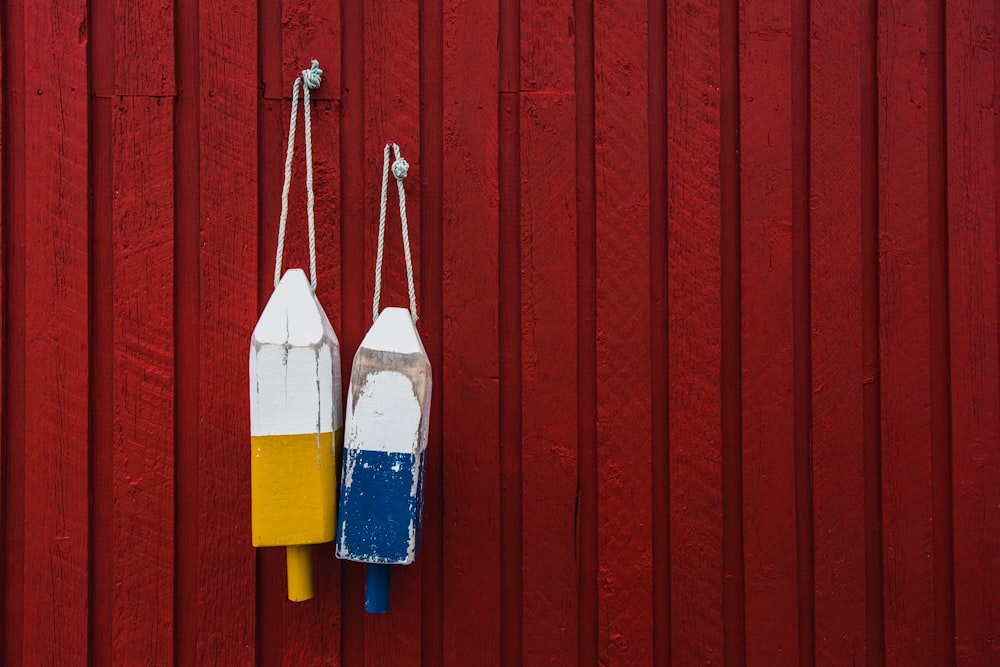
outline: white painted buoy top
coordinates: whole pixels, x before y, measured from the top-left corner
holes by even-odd
[[[413,323],[410,311],[397,307],[387,307],[381,313],[362,341],[361,347],[371,350],[386,351],[404,354],[410,354],[417,353],[426,356],[426,352]]]
[[[342,395],[339,368],[339,341],[304,272],[300,269],[290,269],[285,273],[268,302],[253,332],[250,360],[251,395],[250,416],[252,436],[335,432],[343,425],[343,410],[339,399]]]

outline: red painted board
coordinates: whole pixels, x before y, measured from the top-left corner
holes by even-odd
[[[538,93],[521,96],[521,197],[522,437],[522,521],[523,631],[522,660],[524,664],[577,664],[578,589],[575,562],[575,520],[577,483],[576,356],[576,256],[572,250],[576,236],[575,206],[576,172],[568,158],[575,140],[575,105],[573,94]]]
[[[335,0],[264,0],[260,3],[261,29],[261,69],[264,85],[264,98],[269,99],[288,98],[295,78],[316,59],[324,73],[323,85],[312,94],[316,100],[339,100],[341,96],[341,3]]]
[[[445,409],[442,377],[444,316],[442,294],[443,278],[444,100],[443,56],[444,50],[444,10],[442,0],[430,0],[419,4],[420,19],[420,92],[421,214],[419,220],[421,231],[421,260],[419,273],[421,282],[423,331],[422,341],[432,365],[433,386],[437,388],[431,408],[425,466],[424,501],[421,551],[423,562],[421,569],[422,623],[421,664],[443,665],[443,546],[443,458],[442,419]]]
[[[254,659],[254,551],[249,539],[249,428],[246,349],[257,315],[257,154],[258,80],[255,6],[226,6],[202,3],[199,8],[199,34],[213,38],[200,40],[199,63],[200,94],[199,107],[200,198],[199,293],[184,296],[199,299],[198,434],[197,534],[183,537],[198,540],[196,657],[201,662],[247,664]]]
[[[4,386],[14,388],[25,381],[24,279],[25,195],[25,163],[11,160],[12,153],[24,154],[26,139],[24,129],[24,35],[23,2],[6,2],[2,11],[4,48],[1,52],[4,87],[0,96],[4,109],[0,134],[5,150],[1,176],[3,232],[3,310],[2,335],[4,350],[1,364]],[[24,548],[7,546],[24,544],[24,421],[25,397],[23,391],[14,391],[2,401],[3,454],[0,458],[2,494],[2,536],[4,546],[2,598],[1,658],[5,664],[20,664],[23,660],[23,644]],[[22,91],[19,97],[9,95],[15,91]]]
[[[258,661],[264,664],[336,664],[339,660],[341,648],[340,567],[331,544],[313,546],[313,562],[316,587],[314,600],[295,604],[288,603],[285,552],[284,548],[258,549],[257,630]],[[314,100],[311,113],[312,121],[317,267],[317,295],[340,338],[342,334],[341,321],[340,183],[339,106],[335,102]],[[290,107],[291,102],[265,99],[260,119],[260,210],[257,308],[260,313],[273,290],[273,278]],[[308,271],[309,263],[302,105],[300,100],[296,146],[283,259],[283,269],[298,267]],[[341,364],[349,368],[353,354],[342,345]]]
[[[740,132],[742,271],[742,403],[744,564],[746,604],[746,656],[749,664],[790,665],[798,662],[797,589],[793,380],[792,225],[792,141],[790,5],[784,3],[746,6],[741,14],[740,55]]]
[[[576,32],[573,1],[569,0],[525,0],[519,3],[520,17],[520,87],[522,91],[543,92],[570,92],[574,90],[575,67],[574,53]],[[572,153],[567,153],[566,159],[571,159]]]
[[[352,28],[343,33],[342,70],[343,87],[340,140],[341,196],[342,205],[341,236],[342,323],[341,342],[345,363],[342,368],[344,387],[348,387],[353,356],[370,324],[370,302],[364,287],[368,273],[364,261],[366,228],[372,213],[366,209],[365,71],[363,18],[364,14],[364,0],[346,0],[342,5],[344,24]],[[342,577],[341,616],[341,660],[344,667],[360,667],[364,661],[365,642],[363,605],[365,584],[364,566],[346,561],[341,564]]]
[[[652,553],[651,486],[649,268],[648,166],[645,155],[648,145],[646,2],[598,2],[594,11],[596,206],[597,412],[598,482],[598,657],[602,664],[614,665],[650,662],[653,649]]]
[[[576,569],[576,495],[578,483],[576,409],[577,385],[576,360],[576,255],[572,251],[576,238],[576,172],[573,160],[576,136],[573,2],[565,0],[533,0],[519,4],[520,18],[520,147],[521,403],[521,541],[522,609],[521,660],[526,664],[574,664],[578,662],[578,579]]]
[[[409,175],[404,179],[411,255],[419,316],[420,296],[420,194],[419,21],[417,4],[401,0],[366,0],[364,4],[364,119],[365,157],[364,274],[365,331],[370,326],[372,297],[374,290],[379,208],[383,163],[383,148],[387,142],[396,142],[409,165]],[[421,653],[421,570],[423,562],[419,555],[414,565],[392,568],[390,611],[383,615],[365,615],[361,605],[343,610],[345,614],[364,614],[365,665],[392,664],[402,666],[419,664]],[[390,169],[380,310],[390,306],[408,307],[409,303],[396,182]],[[417,328],[421,335],[428,333],[418,319]]]
[[[1000,494],[996,485],[1000,475],[1000,429],[998,371],[998,232],[997,228],[1000,151],[1000,134],[996,113],[1000,52],[996,43],[1000,20],[1000,9],[995,4],[970,1],[947,4],[945,48],[947,104],[948,225],[951,368],[953,527],[956,661],[958,665],[1000,663],[1000,616],[995,599],[1000,586],[1000,548],[995,537],[1000,534]]]
[[[934,629],[931,483],[929,286],[927,105],[926,48],[926,3],[892,3],[880,7],[878,56],[880,177],[879,221],[882,418],[882,507],[884,550],[884,598],[886,660],[888,664],[925,665],[932,664]]]
[[[458,667],[469,664],[498,665],[500,657],[500,551],[498,293],[498,120],[497,87],[498,52],[495,43],[482,37],[498,30],[497,5],[472,6],[463,0],[446,0],[444,7],[444,107],[443,276],[442,296],[444,313],[442,391],[448,410],[443,414],[444,577],[443,606],[444,632],[444,665]]]
[[[129,95],[172,96],[176,91],[175,80],[174,45],[175,11],[173,0],[114,0],[114,49],[116,56],[114,63],[114,95]]]
[[[10,135],[15,143],[23,136],[23,148],[6,181],[23,195],[11,256],[17,259],[7,267],[20,279],[9,285],[8,324],[23,333],[23,359],[7,367],[20,378],[23,402],[12,404],[12,428],[5,443],[11,483],[5,503],[11,518],[7,543],[19,585],[7,585],[5,622],[13,625],[7,640],[16,645],[6,656],[38,664],[80,664],[87,661],[88,508],[88,106],[85,40],[51,40],[51,35],[76,34],[87,15],[85,2],[64,1],[26,4],[11,8],[5,27],[5,40],[16,33],[24,51],[19,60],[23,69],[10,77],[16,82],[23,75],[22,94],[7,99],[17,100],[23,125]],[[50,48],[32,48],[43,43]]]
[[[648,134],[647,158],[649,185],[649,317],[650,371],[651,495],[650,499],[652,530],[653,596],[653,663],[661,665],[670,663],[671,626],[670,611],[670,506],[669,435],[670,425],[669,402],[669,311],[668,168],[666,156],[668,151],[667,14],[666,4],[649,1],[647,5],[648,38],[647,47],[649,89],[647,98]]]
[[[677,664],[723,664],[722,579],[722,529],[720,373],[721,350],[720,163],[719,156],[720,86],[719,8],[692,3],[668,7],[667,65],[668,309],[669,492],[671,660]]]
[[[812,340],[812,461],[815,581],[815,659],[817,665],[864,664],[866,657],[866,598],[878,594],[865,588],[865,525],[874,519],[865,515],[864,490],[864,432],[862,338],[862,222],[862,153],[872,150],[861,140],[861,115],[860,46],[862,13],[858,2],[845,0],[813,6],[811,18],[815,30],[821,30],[822,38],[812,41],[810,55],[811,116],[810,121],[810,252]]]
[[[114,382],[113,491],[114,495],[113,570],[115,582],[112,659],[117,664],[136,664],[155,659],[172,662],[173,644],[174,489],[173,366],[173,102],[168,98],[124,97],[113,110],[113,236]]]

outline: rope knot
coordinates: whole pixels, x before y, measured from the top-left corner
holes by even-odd
[[[321,84],[323,71],[319,68],[317,60],[312,60],[310,68],[302,71],[301,74],[304,85],[311,90],[318,88]]]
[[[400,157],[393,162],[391,169],[393,174],[397,180],[403,180],[408,174],[408,170],[409,166],[407,161],[404,158]]]

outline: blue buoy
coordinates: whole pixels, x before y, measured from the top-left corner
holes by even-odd
[[[422,519],[424,464],[428,433],[431,390],[431,367],[408,310],[386,307],[368,332],[354,358],[345,421],[345,434],[336,557],[368,564],[366,610],[372,613],[387,612],[389,601],[389,566],[411,564],[418,553]]]

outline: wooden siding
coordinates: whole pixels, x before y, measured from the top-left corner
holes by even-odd
[[[5,0],[0,8],[2,305],[0,408],[0,662],[5,665],[822,665],[1000,665],[1000,4],[987,0],[425,0],[50,0]],[[284,550],[251,548],[246,350],[253,325],[270,292],[292,79],[314,57],[326,73],[312,105],[321,298],[341,339],[345,376],[370,319],[383,143],[398,141],[411,165],[407,186],[422,335],[434,372],[423,544],[417,562],[395,574],[391,613],[363,614],[363,566],[335,560],[333,544],[316,548],[316,598],[296,605],[285,600]],[[306,263],[303,162],[299,151],[285,265]],[[388,234],[383,304],[407,303],[401,244]]]

